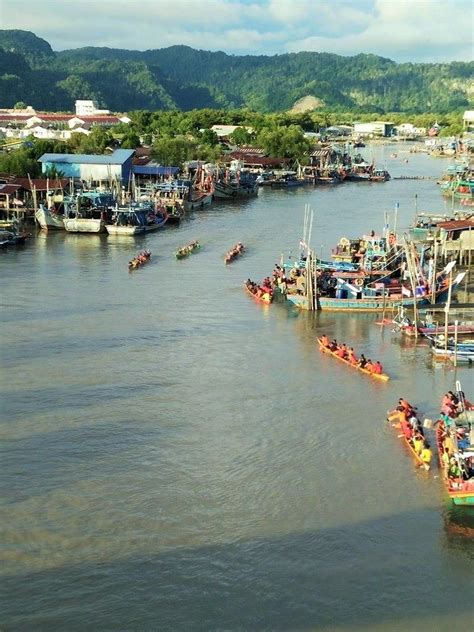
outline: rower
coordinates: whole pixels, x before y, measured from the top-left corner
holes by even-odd
[[[374,363],[373,368],[374,373],[381,375],[383,372],[383,367],[380,362],[378,360]]]
[[[326,334],[323,334],[321,337],[321,343],[324,347],[328,347],[329,345],[329,340]]]
[[[355,365],[356,363],[357,365],[358,361],[355,355],[354,349],[352,347],[348,350],[347,354],[347,358],[350,363]]]

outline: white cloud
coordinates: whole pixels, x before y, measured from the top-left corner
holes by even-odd
[[[473,57],[473,35],[472,26],[473,4],[460,1],[454,2],[447,0],[443,2],[423,0],[412,1],[402,0],[377,0],[374,6],[375,11],[365,28],[355,33],[350,33],[338,38],[315,35],[291,43],[289,51],[308,50],[331,52],[346,55],[352,55],[362,52],[378,54],[399,61],[420,61],[431,62],[457,60],[471,61]]]
[[[473,3],[469,0],[130,0],[0,0],[0,18],[3,28],[30,30],[47,40],[55,50],[85,46],[104,46],[142,50],[181,44],[207,50],[222,50],[230,54],[274,54],[312,50],[350,55],[368,52],[403,61],[473,60],[472,28]]]

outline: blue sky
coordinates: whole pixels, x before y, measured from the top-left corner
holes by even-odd
[[[86,46],[103,46],[143,50],[183,44],[199,49],[224,52],[237,55],[270,55],[303,51],[331,52],[343,55],[353,55],[364,52],[377,54],[397,61],[432,62],[473,60],[473,32],[474,0],[0,0],[0,23],[3,29],[22,29],[32,31],[49,42],[55,51]]]

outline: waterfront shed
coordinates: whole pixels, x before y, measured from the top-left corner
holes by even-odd
[[[119,179],[123,184],[127,184],[129,180],[132,166],[132,159],[135,151],[131,149],[118,149],[109,155],[65,154],[45,153],[38,159],[42,164],[42,172],[44,173],[50,168],[54,166],[58,173],[62,174],[66,177],[73,178],[94,183],[108,182]]]
[[[394,127],[394,122],[377,121],[372,122],[364,123],[354,123],[354,135],[357,136],[380,137],[388,137],[392,135]]]

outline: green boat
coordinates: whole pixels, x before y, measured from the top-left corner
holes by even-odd
[[[182,259],[187,257],[191,254],[195,254],[196,252],[200,250],[201,246],[198,241],[194,241],[180,248],[176,251],[175,255],[177,259]]]

